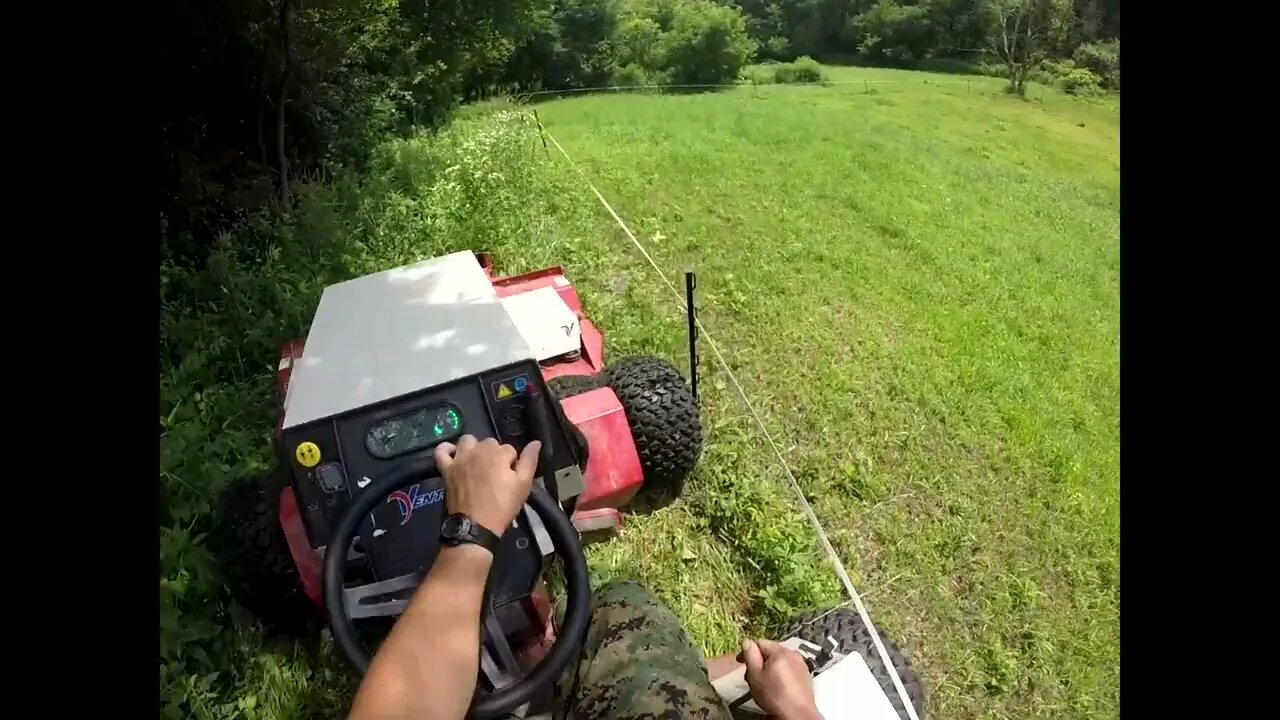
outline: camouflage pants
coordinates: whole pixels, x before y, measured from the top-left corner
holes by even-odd
[[[567,672],[560,695],[568,717],[578,720],[630,720],[699,718],[706,720],[729,720],[729,712],[710,682],[700,653],[691,643],[674,613],[643,587],[633,582],[615,582],[597,591],[591,621],[576,671]]]

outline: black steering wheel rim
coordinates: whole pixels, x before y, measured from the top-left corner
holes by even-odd
[[[579,536],[569,517],[544,488],[535,485],[526,503],[540,518],[564,567],[566,590],[566,608],[564,618],[552,647],[529,673],[507,686],[487,694],[476,694],[468,713],[469,717],[488,718],[510,712],[531,699],[538,690],[555,682],[573,658],[584,640],[590,615],[591,594],[588,571]],[[323,579],[324,601],[335,643],[346,658],[362,676],[367,672],[370,658],[359,638],[353,622],[346,610],[344,591],[347,551],[363,519],[392,492],[435,473],[434,458],[427,456],[392,469],[373,480],[365,490],[353,499],[333,531],[324,558]]]

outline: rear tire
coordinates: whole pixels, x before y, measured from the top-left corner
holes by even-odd
[[[909,718],[892,680],[891,675],[876,649],[870,633],[857,612],[851,608],[838,608],[824,615],[828,611],[814,611],[803,614],[793,619],[778,637],[781,641],[795,636],[817,645],[825,645],[828,635],[839,643],[838,651],[845,654],[856,652],[861,655],[900,718],[905,720]],[[920,719],[926,719],[923,686],[910,661],[899,647],[887,639],[881,631],[881,640]]]
[[[301,587],[299,575],[279,521],[280,494],[289,484],[288,468],[279,467],[264,477],[232,486],[225,491],[219,500],[221,514],[220,527],[221,563],[233,599],[258,617],[269,632],[298,636],[310,635],[319,623],[318,612]]]
[[[608,385],[614,390],[624,409],[643,471],[643,485],[632,501],[633,509],[643,512],[663,507],[678,498],[701,453],[702,435],[697,406],[683,377],[669,362],[657,357],[639,356],[624,359],[605,369]]]

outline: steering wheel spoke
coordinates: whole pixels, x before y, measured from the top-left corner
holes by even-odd
[[[397,616],[403,613],[412,595],[412,591],[418,587],[426,575],[420,571],[344,589],[343,593],[345,613],[352,619],[387,616]]]
[[[522,670],[494,612],[490,609],[485,620],[481,646],[480,666],[485,676],[490,682],[494,690],[499,690],[513,683],[523,674]]]

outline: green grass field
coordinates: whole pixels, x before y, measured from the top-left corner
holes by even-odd
[[[688,95],[599,94],[536,105],[538,116],[674,279],[685,264],[697,268],[702,317],[793,468],[883,632],[904,646],[925,677],[932,718],[1116,717],[1119,711],[1119,100],[1083,102],[1045,90],[1042,103],[1005,97],[996,79],[836,68],[828,87],[764,86]],[[658,353],[684,366],[683,311],[569,166],[516,115],[475,109],[438,138],[391,143],[367,180],[309,195],[282,242],[260,257],[231,259],[234,302],[208,284],[206,302],[166,331],[186,353],[162,379],[162,481],[173,516],[162,522],[162,630],[174,638],[161,657],[162,700],[171,716],[278,718],[340,714],[351,685],[325,645],[273,645],[221,597],[200,533],[214,491],[268,463],[273,343],[303,329],[320,287],[336,279],[457,248],[492,248],[504,273],[563,261],[607,339],[606,354]],[[766,632],[798,610],[841,601],[840,589],[760,432],[704,345],[702,385],[707,444],[701,466],[681,502],[650,516],[630,516],[622,538],[588,549],[597,582],[626,575],[644,581],[677,610],[697,644],[709,655],[735,648],[744,632]],[[207,339],[215,329],[248,339],[248,347]],[[216,458],[190,449],[217,430]],[[251,312],[255,298],[273,311]]]

